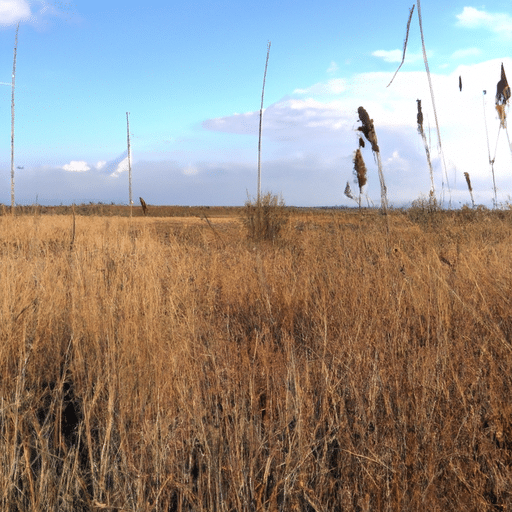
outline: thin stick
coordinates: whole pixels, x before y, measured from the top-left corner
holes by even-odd
[[[422,46],[423,57],[428,80],[435,120],[438,138],[439,151],[441,155],[447,184],[450,197],[450,208],[451,206],[451,191],[448,177],[444,155],[442,148],[440,131],[439,126],[435,104],[434,95],[427,57],[424,41],[424,37],[423,33],[422,24],[421,9],[420,0],[418,0],[417,5],[419,24]],[[444,187],[443,192],[444,194]]]
[[[429,146],[427,142],[425,134],[423,128],[423,115],[421,105],[421,100],[417,98],[417,119],[418,131],[422,138],[424,145],[426,153],[427,160],[429,168],[431,181],[431,188],[430,195],[431,201],[435,196],[435,190],[434,183],[433,170],[431,162]]]
[[[14,137],[15,115],[15,81],[16,69],[17,47],[18,43],[19,21],[18,23],[15,36],[14,53],[13,62],[12,85],[12,90],[11,113],[11,210],[14,214],[15,197],[14,174]]]
[[[261,105],[260,109],[259,132],[258,155],[258,179],[257,202],[260,206],[261,192],[261,150],[262,128],[263,105],[264,103],[264,93],[266,77],[271,43],[269,40],[267,47],[267,54],[264,74],[262,90]]]
[[[129,195],[130,213],[130,217],[132,217],[132,207],[133,203],[132,196],[132,183],[131,160],[131,151],[130,140],[129,117],[129,112],[126,112],[127,124],[127,147],[128,153],[129,187]]]
[[[483,92],[483,108],[484,120],[486,135],[487,144],[488,152],[488,158],[491,169],[493,181],[494,201],[493,199],[494,206],[494,210],[497,206],[497,192],[495,179],[494,166],[494,158],[491,159],[488,130],[486,119],[486,114],[485,101],[486,89]]]
[[[404,62],[405,58],[408,39],[409,35],[410,25],[415,6],[414,3],[412,7],[410,10],[409,16],[407,24],[406,35],[404,42],[403,49],[403,53],[402,60],[393,77],[387,86],[388,87],[390,86],[393,81]]]

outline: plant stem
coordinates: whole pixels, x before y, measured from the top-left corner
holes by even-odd
[[[126,112],[127,124],[127,142],[128,160],[129,182],[129,195],[130,213],[130,217],[132,217],[132,207],[133,203],[132,196],[132,183],[131,160],[131,151],[130,140],[129,117],[129,112]]]
[[[16,30],[14,49],[13,63],[12,82],[12,89],[11,112],[11,210],[14,214],[15,197],[14,176],[14,143],[15,109],[15,83],[16,67],[17,47],[18,43],[19,21]]]
[[[264,103],[264,93],[266,77],[271,43],[269,40],[267,47],[267,54],[264,74],[262,90],[261,103],[260,111],[259,130],[258,155],[258,180],[257,199],[258,205],[260,204],[261,194],[261,150],[262,128],[263,105]]]

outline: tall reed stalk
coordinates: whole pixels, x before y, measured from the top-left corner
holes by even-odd
[[[20,23],[18,22],[16,30],[14,49],[13,61],[12,84],[11,112],[11,207],[12,213],[14,213],[15,199],[14,169],[14,139],[15,117],[15,87],[16,65],[17,53],[18,37],[19,27]]]
[[[485,102],[486,90],[483,90],[483,113],[485,128],[487,145],[488,153],[488,159],[491,170],[493,182],[493,208],[495,209],[497,206],[497,192],[495,176],[494,167],[494,163],[495,159],[491,157],[489,139],[487,123],[486,118],[486,107]]]
[[[373,121],[369,116],[366,110],[362,106],[358,108],[358,113],[362,126],[357,129],[362,132],[371,145],[374,156],[377,162],[381,191],[381,209],[383,214],[387,214],[388,205],[387,198],[387,188],[385,183],[380,154],[377,138]]]
[[[434,182],[433,171],[430,154],[430,151],[424,131],[423,126],[423,115],[421,105],[421,100],[417,99],[417,119],[418,131],[422,138],[424,145],[430,174],[431,184],[430,196],[431,200],[435,197],[435,189]]]
[[[259,206],[261,197],[261,153],[262,131],[263,105],[264,105],[264,93],[268,64],[271,42],[269,41],[267,45],[267,52],[266,61],[263,80],[261,100],[260,114],[259,121],[259,131],[258,154],[258,177],[257,200]]]
[[[451,205],[451,192],[447,170],[444,155],[442,148],[441,136],[440,131],[435,103],[434,94],[427,56],[425,47],[423,29],[422,24],[421,7],[420,0],[418,0],[417,5],[418,16],[422,47],[423,57],[428,80],[432,104],[438,139],[439,150],[441,157],[442,161],[447,185],[450,197],[450,207]],[[444,187],[443,192],[444,194]]]
[[[132,195],[132,181],[131,158],[131,148],[130,139],[129,116],[129,112],[126,112],[127,126],[127,142],[128,160],[129,182],[129,193],[130,215],[131,218],[132,214],[132,208],[133,204]]]

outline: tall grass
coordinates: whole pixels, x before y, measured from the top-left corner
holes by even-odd
[[[406,212],[390,211],[392,253],[386,252],[382,217],[364,209],[359,213],[294,211],[279,244],[262,244],[258,252],[248,243],[238,218],[227,224],[210,219],[216,230],[222,230],[222,245],[207,223],[184,225],[158,218],[94,218],[77,215],[73,251],[69,251],[71,216],[0,216],[0,278],[4,288],[0,305],[0,509],[5,510],[130,510],[134,511],[289,510],[509,510],[512,506],[511,306],[510,285],[512,226],[509,212],[475,212],[471,220],[459,212],[443,212],[443,222],[435,229],[411,222]]]

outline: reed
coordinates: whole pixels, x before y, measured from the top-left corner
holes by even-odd
[[[354,165],[354,173],[356,177],[359,189],[359,198],[358,203],[360,209],[361,206],[361,199],[363,188],[367,182],[367,171],[363,157],[359,147],[355,152],[353,161]]]
[[[16,29],[14,48],[13,54],[13,69],[12,73],[11,100],[11,207],[12,213],[14,213],[15,199],[14,165],[14,146],[15,124],[15,91],[16,69],[18,39],[19,27],[20,23],[18,22]]]
[[[377,161],[379,178],[381,191],[381,209],[383,214],[387,214],[388,205],[387,198],[387,188],[385,183],[379,147],[373,121],[369,116],[366,110],[361,105],[358,110],[359,119],[363,126],[356,128],[363,133],[365,137],[371,145],[373,153]]]
[[[421,100],[419,98],[417,101],[417,126],[418,132],[421,136],[423,141],[427,159],[430,175],[431,183],[431,187],[429,196],[431,199],[435,198],[435,189],[433,171],[430,154],[430,149],[424,132],[423,125],[423,116],[421,104]]]
[[[442,148],[441,137],[435,103],[434,94],[425,45],[421,11],[421,2],[418,0],[417,5],[418,20],[419,24],[422,48],[423,58],[428,81],[434,116],[437,131],[439,151],[441,156],[446,182],[450,197],[450,207],[451,205],[451,192],[444,155]],[[414,5],[410,10],[407,25],[406,36],[403,47],[403,55],[401,63],[395,73],[388,86],[392,83],[395,77],[402,65],[405,59],[406,51],[411,20],[414,9]],[[444,180],[442,186],[444,197]]]
[[[473,191],[469,174],[468,172],[464,172],[464,174],[467,185],[470,195],[472,203],[472,206],[474,209],[475,205],[473,194]]]
[[[344,191],[344,195],[350,199],[354,200],[360,207],[360,201],[355,197],[354,196],[349,182],[347,180],[346,186]]]
[[[141,205],[142,211],[144,216],[146,216],[148,210],[147,205],[143,198],[141,197],[139,197],[139,200]]]
[[[261,197],[261,155],[262,133],[263,110],[264,100],[264,94],[266,78],[269,58],[271,43],[269,40],[267,46],[267,51],[265,67],[263,81],[261,99],[260,113],[259,118],[259,126],[258,149],[258,173],[257,196],[257,200],[259,204]]]

